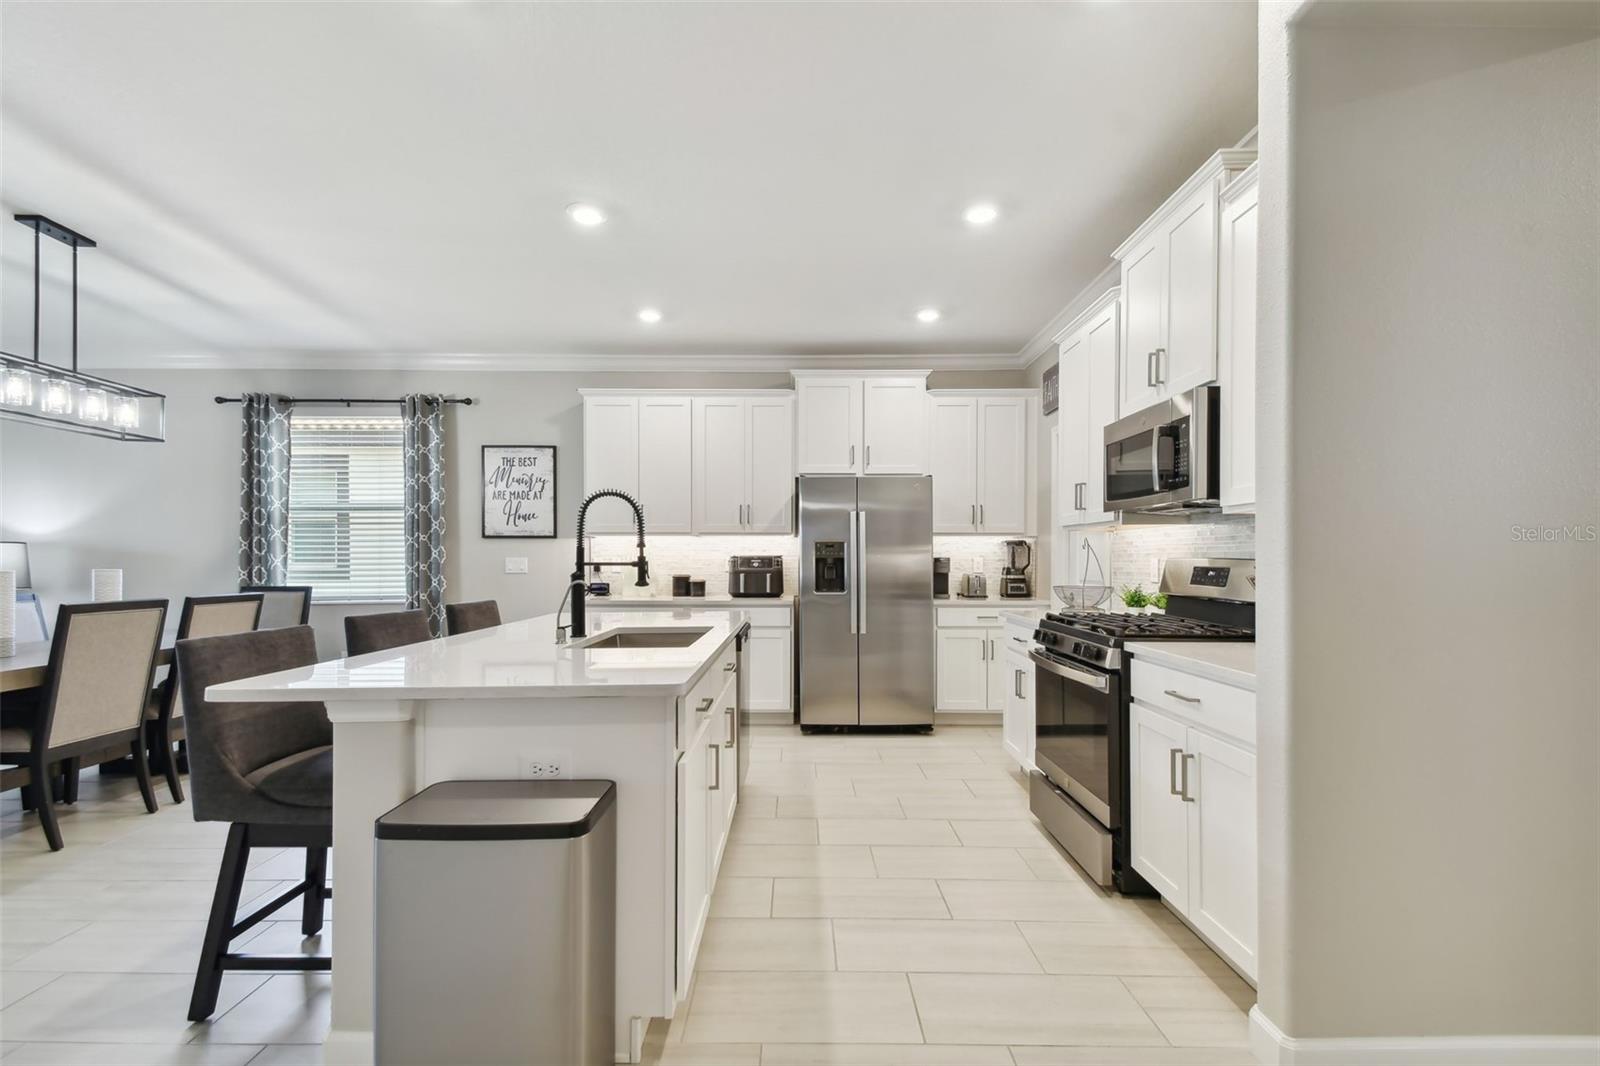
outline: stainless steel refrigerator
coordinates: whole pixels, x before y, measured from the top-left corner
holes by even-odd
[[[799,721],[802,726],[933,726],[935,695],[935,644],[932,574],[931,478],[911,476],[855,477],[801,476],[798,480],[801,575],[798,596]]]

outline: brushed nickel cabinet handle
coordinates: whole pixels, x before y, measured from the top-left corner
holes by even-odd
[[[1174,796],[1181,796],[1177,779],[1177,759],[1182,753],[1182,748],[1169,748],[1169,793]]]
[[[864,449],[864,465],[869,468],[871,463],[870,452],[870,445],[866,445]]]
[[[849,465],[853,468],[855,464],[855,445],[851,444],[849,447]]]
[[[1156,355],[1155,351],[1147,352],[1147,387],[1153,388],[1156,384],[1155,377],[1154,362]]]
[[[1166,379],[1162,369],[1162,362],[1163,358],[1166,354],[1166,349],[1158,347],[1154,353],[1155,359],[1155,384],[1158,386],[1166,384]]]
[[[1196,798],[1189,793],[1189,772],[1190,760],[1197,758],[1194,754],[1185,752],[1181,759],[1181,777],[1180,794],[1183,801],[1191,803],[1196,802]]]
[[[1165,689],[1164,694],[1184,702],[1194,704],[1202,703],[1202,699],[1198,697],[1189,697],[1173,689]]]
[[[737,669],[737,661],[726,663],[723,668],[724,672],[731,672]]]
[[[736,738],[737,737],[735,716],[737,710],[733,707],[727,707],[726,711],[728,731],[724,747],[730,749],[735,746]]]
[[[714,767],[714,777],[712,782],[709,786],[709,791],[715,791],[720,790],[721,786],[720,777],[720,755],[721,749],[719,745],[714,743],[709,745],[707,750],[711,753]]]
[[[715,702],[715,697],[706,697],[696,709],[696,713],[707,713]]]

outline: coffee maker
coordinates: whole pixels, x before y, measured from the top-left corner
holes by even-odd
[[[1026,540],[1005,540],[1006,562],[1002,570],[1001,596],[1007,598],[1030,598],[1032,594],[1031,579],[1027,572],[1031,565],[1032,545]]]

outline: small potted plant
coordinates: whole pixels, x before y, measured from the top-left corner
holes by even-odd
[[[1141,585],[1130,586],[1123,586],[1120,591],[1120,596],[1127,613],[1138,614],[1147,614],[1151,603],[1151,598],[1142,589]]]

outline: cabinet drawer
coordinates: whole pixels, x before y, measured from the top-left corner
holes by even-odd
[[[740,606],[749,616],[752,628],[789,628],[792,624],[792,613],[790,607],[758,607]]]
[[[938,607],[936,611],[936,626],[941,627],[998,627],[1000,623],[1000,607],[987,608],[969,607]]]
[[[676,742],[680,748],[695,735],[700,725],[714,714],[721,694],[734,679],[737,662],[735,646],[731,643],[713,661],[688,694],[678,697]]]
[[[1218,733],[1235,738],[1253,749],[1256,742],[1255,693],[1135,658],[1131,670],[1131,689],[1133,698],[1147,705],[1178,716]]]

